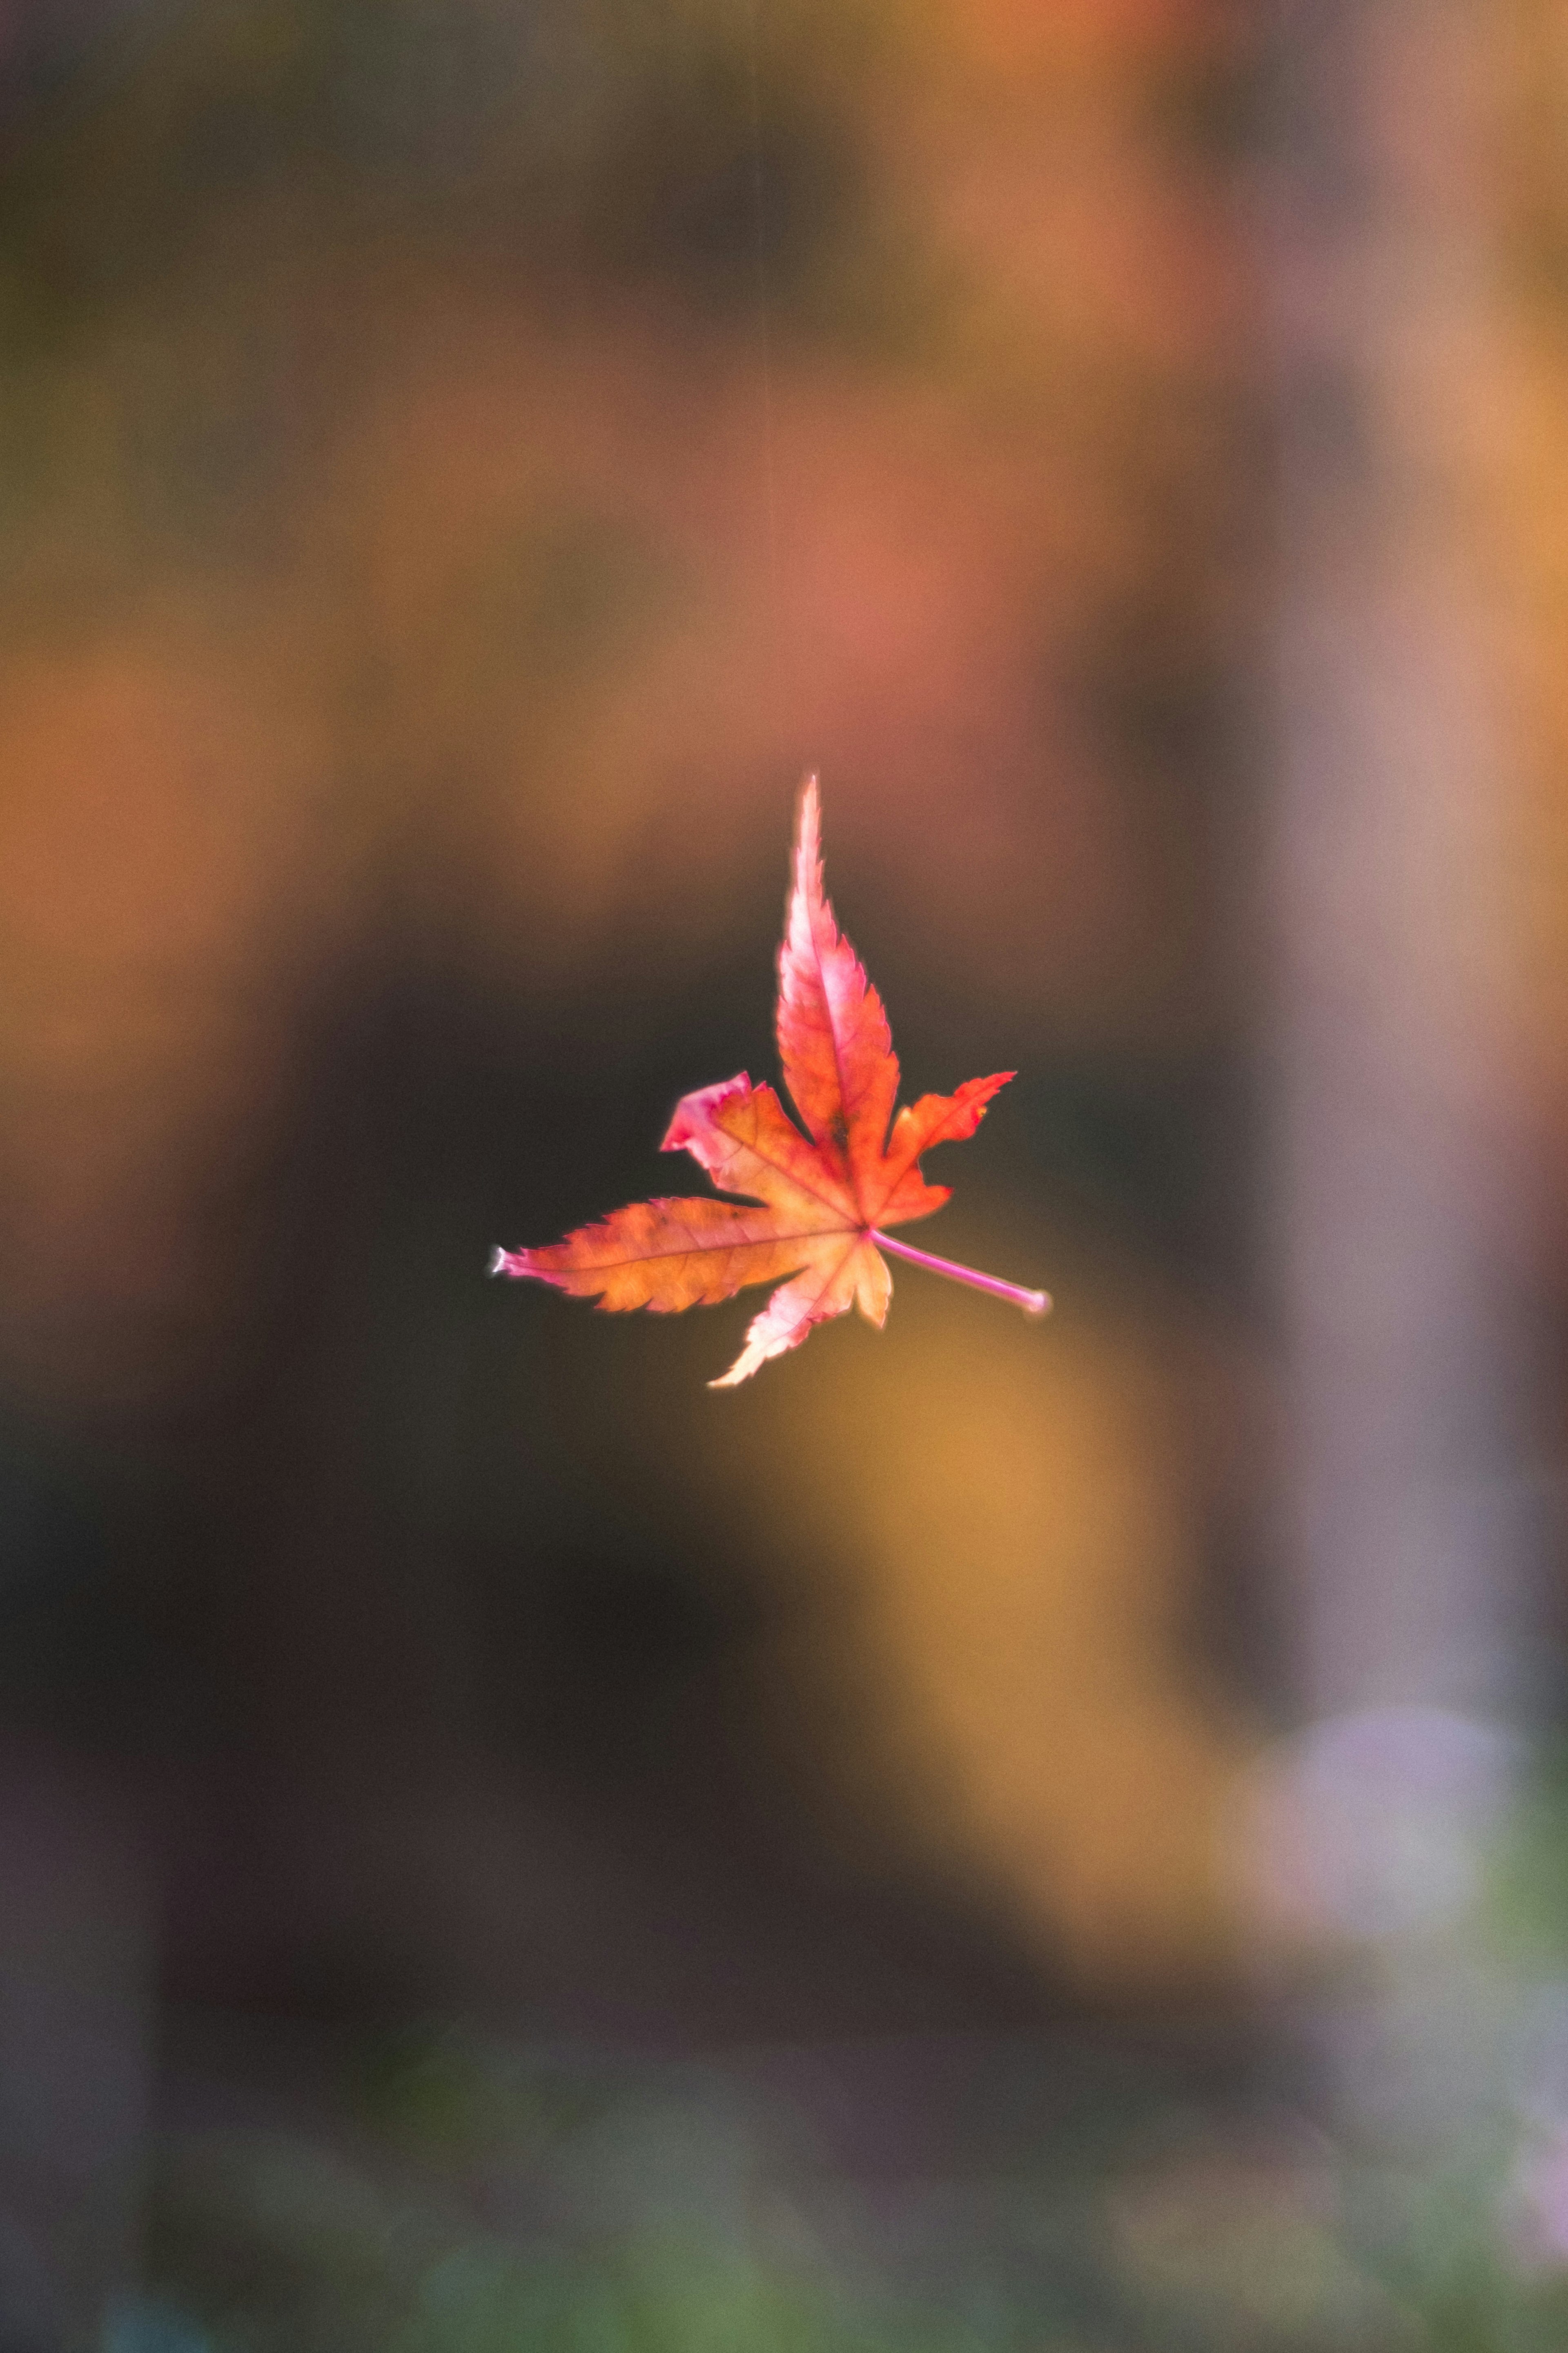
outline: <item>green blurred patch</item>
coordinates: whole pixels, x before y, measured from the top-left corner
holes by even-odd
[[[396,2353],[921,2353],[945,2340],[877,2324],[805,2285],[777,2278],[757,2263],[719,2255],[695,2245],[655,2244],[640,2250],[622,2250],[603,2263],[527,2262],[468,2251],[434,2268],[422,2285],[419,2314],[396,2344]]]
[[[148,2269],[154,2291],[199,2322],[223,2353],[960,2353],[979,2344],[965,2329],[915,2316],[906,2320],[841,2293],[826,2272],[782,2267],[692,2235],[632,2234],[598,2245],[505,2242],[463,2219],[443,2200],[394,2190],[308,2142],[279,2136],[228,2136],[188,2150],[163,2169],[154,2200]],[[393,2108],[400,2127],[460,2137],[495,2121],[488,2107],[475,2113],[472,2072],[426,2056],[400,2072]],[[998,2348],[1026,2341],[1009,2331],[984,2341]]]
[[[1568,1964],[1568,1747],[1551,1746],[1540,1752],[1512,1808],[1503,1833],[1489,1856],[1486,1915],[1491,1935],[1515,1962]]]
[[[590,2087],[566,2074],[549,2074],[502,2063],[494,2053],[452,2027],[409,2027],[369,2042],[359,2058],[352,2087],[357,2111],[377,2135],[428,2160],[470,2159],[504,2150],[515,2159],[542,2152],[596,2115],[601,2105]]]

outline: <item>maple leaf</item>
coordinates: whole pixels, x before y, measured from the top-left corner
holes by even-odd
[[[732,1387],[805,1339],[813,1326],[856,1305],[874,1325],[884,1324],[892,1284],[884,1250],[1016,1303],[1035,1315],[1046,1312],[1048,1297],[890,1240],[883,1229],[929,1215],[950,1198],[950,1188],[925,1183],[918,1161],[932,1146],[973,1135],[990,1100],[1015,1072],[967,1081],[951,1096],[926,1095],[894,1114],[900,1073],[883,1007],[823,894],[818,784],[809,776],[801,793],[792,883],[779,961],[776,1036],[785,1083],[807,1134],[802,1135],[771,1086],[753,1087],[745,1072],[681,1098],[660,1148],[689,1151],[721,1192],[744,1198],[656,1198],[620,1209],[547,1247],[495,1251],[490,1271],[542,1281],[606,1309],[674,1312],[722,1300],[744,1286],[788,1276],[751,1324],[737,1362],[710,1387]]]

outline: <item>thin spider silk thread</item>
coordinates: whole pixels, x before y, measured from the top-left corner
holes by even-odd
[[[761,381],[761,464],[766,554],[770,688],[774,737],[781,760],[789,758],[789,743],[785,717],[784,607],[780,544],[778,483],[771,291],[767,252],[765,167],[763,151],[758,0],[745,0],[745,14],[751,145],[751,187],[757,316],[757,343]]]

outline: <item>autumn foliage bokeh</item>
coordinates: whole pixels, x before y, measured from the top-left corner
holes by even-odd
[[[79,1716],[163,1788],[176,1756],[219,1756],[166,1860],[174,1975],[224,1991],[339,1969],[531,1978],[526,1951],[434,1955],[407,1810],[488,1780],[565,1610],[585,1615],[570,1774],[593,1775],[601,1639],[648,1716],[640,1741],[706,1753],[763,1694],[740,1769],[837,1852],[894,1853],[1089,1983],[1207,1969],[1226,1937],[1206,1836],[1249,1704],[1177,1631],[1207,1600],[1213,1515],[1234,1508],[1237,1257],[1214,1203],[1243,1085],[1243,979],[1214,912],[1227,872],[1226,678],[1247,659],[1258,459],[1248,259],[1228,207],[1227,109],[1248,66],[1244,31],[1218,8],[767,8],[752,49],[740,11],[277,5],[18,32],[4,237],[9,496],[0,823],[7,1233],[0,1336],[19,1459],[98,1494],[119,1540],[68,1604],[29,1591],[27,1611],[97,1618],[94,1682],[51,1637],[16,1671],[23,1721]],[[915,1289],[896,1350],[846,1331],[763,1405],[708,1398],[686,1335],[602,1329],[483,1287],[496,1235],[545,1234],[642,1190],[672,1100],[765,1037],[787,812],[807,758],[828,780],[837,891],[889,997],[916,1090],[1017,1062],[1017,1116],[933,1244],[1046,1271],[1070,1303],[1044,1340]],[[693,1613],[760,1625],[690,1678],[679,1631]],[[251,1858],[206,1873],[251,1785]],[[675,1660],[626,1661],[625,1613]]]
[[[1272,1699],[1267,1495],[1273,1418],[1253,1211],[1272,967],[1249,883],[1262,825],[1256,735],[1268,629],[1269,391],[1247,121],[1261,25],[1219,0],[826,5],[665,6],[259,0],[250,6],[17,19],[0,245],[6,499],[0,859],[5,1221],[0,1345],[16,1482],[107,1531],[22,1581],[9,1677],[25,1734],[129,1758],[149,1789],[173,1978],[202,1998],[337,1986],[526,1989],[544,2015],[657,2015],[668,1992],[529,1901],[538,1788],[595,1826],[641,1819],[718,1882],[735,1868],[712,1777],[849,1880],[924,1890],[1024,1970],[1100,2001],[1233,1982],[1239,1932],[1217,1830]],[[837,1329],[738,1401],[704,1393],[712,1333],[613,1324],[484,1284],[497,1237],[547,1236],[650,1189],[670,1104],[716,1070],[761,1065],[791,796],[806,764],[825,776],[837,896],[888,999],[916,1092],[999,1064],[1022,1073],[931,1247],[1049,1282],[1059,1314],[1040,1332],[902,1275],[896,1333]],[[1563,201],[1546,7],[1520,10],[1494,193],[1518,269],[1502,292],[1507,401],[1478,404],[1473,497],[1511,590],[1500,615],[1525,748],[1506,822],[1522,955],[1498,977],[1517,1149],[1560,1145],[1568,1119],[1562,765]],[[1518,1245],[1560,1289],[1564,1233],[1553,1209]]]

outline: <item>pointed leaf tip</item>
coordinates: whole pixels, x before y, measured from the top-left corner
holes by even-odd
[[[693,1150],[693,1156],[701,1159],[701,1153],[693,1149],[694,1140],[705,1137],[713,1126],[717,1115],[724,1106],[749,1097],[752,1092],[748,1073],[742,1071],[733,1078],[686,1094],[678,1103],[659,1148],[663,1151]]]

